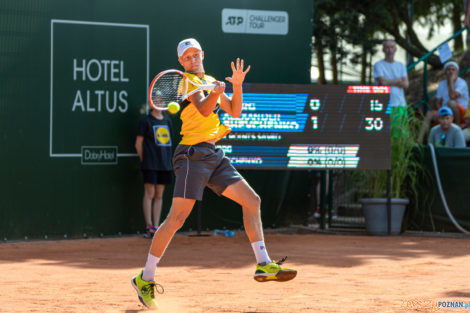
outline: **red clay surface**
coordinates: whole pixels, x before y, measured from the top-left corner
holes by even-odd
[[[470,299],[469,251],[470,241],[465,239],[410,237],[378,237],[358,236],[266,234],[266,241],[270,256],[276,259],[288,255],[287,266],[296,268],[300,274],[292,281],[283,283],[270,282],[260,283],[253,280],[254,256],[246,236],[239,231],[234,238],[220,237],[190,237],[183,234],[176,235],[157,269],[157,281],[165,287],[165,293],[159,296],[160,312],[196,312],[213,313],[228,312],[259,313],[320,312],[470,312],[470,308],[451,309],[434,307],[441,301],[461,301],[467,304]],[[0,312],[121,312],[132,313],[147,311],[140,303],[130,283],[131,277],[138,273],[145,262],[150,240],[138,237],[8,243],[0,244]]]

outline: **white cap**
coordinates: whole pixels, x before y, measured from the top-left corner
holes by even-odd
[[[459,70],[459,66],[456,62],[452,61],[447,62],[444,66],[443,69],[445,71],[448,66],[453,66],[458,70]]]
[[[182,40],[178,45],[177,50],[178,57],[181,57],[188,48],[195,48],[201,51],[202,51],[202,49],[199,43],[196,39],[192,38]]]

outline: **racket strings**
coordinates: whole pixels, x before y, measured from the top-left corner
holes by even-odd
[[[180,102],[181,98],[185,91],[185,86],[182,75],[177,73],[166,73],[157,79],[152,89],[151,96],[152,103],[157,106],[162,107],[166,107],[169,102]]]

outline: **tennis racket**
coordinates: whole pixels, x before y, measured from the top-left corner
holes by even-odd
[[[159,110],[168,110],[168,104],[172,102],[176,102],[180,104],[186,99],[195,93],[204,90],[211,90],[215,88],[216,84],[205,84],[201,85],[193,82],[182,72],[174,69],[170,69],[159,73],[152,81],[149,88],[148,95],[149,103],[152,108]],[[197,88],[187,93],[189,84],[191,84]]]

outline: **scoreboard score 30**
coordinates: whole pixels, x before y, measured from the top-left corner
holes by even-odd
[[[218,148],[222,148],[234,166],[240,169],[390,169],[390,113],[389,102],[390,86],[304,85],[268,84],[244,84],[243,109],[240,118],[234,118],[222,111],[220,115],[221,122],[232,129],[231,133],[217,143]]]

